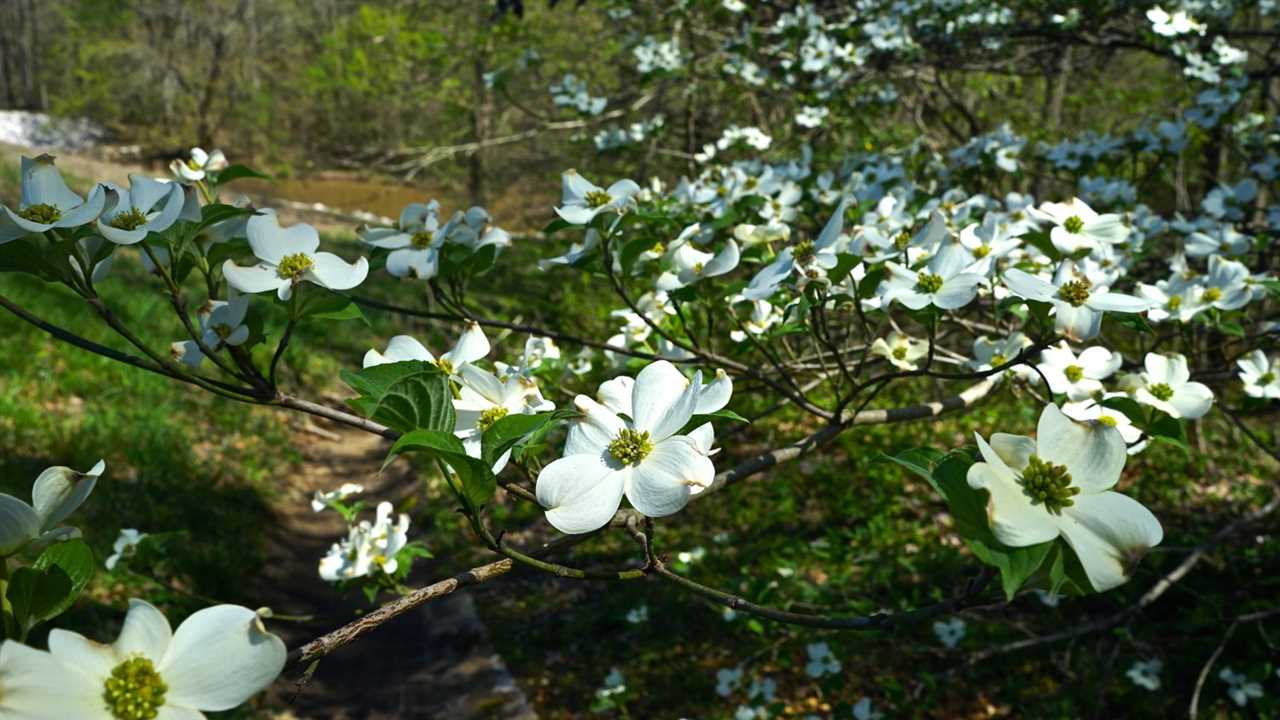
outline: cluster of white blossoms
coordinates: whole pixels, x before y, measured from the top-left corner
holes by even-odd
[[[141,720],[145,718],[204,719],[204,713],[233,709],[272,683],[284,667],[287,653],[284,642],[266,630],[259,613],[237,605],[217,605],[195,612],[174,631],[161,611],[143,600],[132,600],[119,637],[111,645],[99,643],[73,632],[55,628],[48,635],[48,652],[7,640],[0,644],[0,716],[32,720]]]
[[[361,240],[373,247],[388,250],[385,266],[387,271],[394,276],[430,280],[438,276],[442,254],[447,243],[462,246],[474,252],[490,246],[500,250],[511,245],[510,234],[494,225],[490,216],[482,207],[474,206],[465,212],[456,211],[447,222],[441,224],[439,202],[432,200],[425,204],[413,202],[404,208],[395,227],[377,227],[363,226],[356,231]]]
[[[327,554],[320,560],[318,571],[321,578],[327,581],[334,582],[365,577],[376,571],[391,575],[399,569],[399,553],[408,545],[409,517],[404,512],[395,517],[392,503],[383,501],[377,505],[374,521],[362,520],[349,526],[347,538],[333,544]]]

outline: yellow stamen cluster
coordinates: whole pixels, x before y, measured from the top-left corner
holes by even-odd
[[[1170,297],[1166,304],[1167,309],[1175,311],[1179,309],[1182,303],[1182,297],[1179,295],[1175,295]]]
[[[1148,392],[1159,400],[1163,401],[1167,401],[1171,399],[1174,393],[1173,389],[1167,383],[1156,383],[1147,388]]]
[[[915,289],[922,293],[935,293],[939,291],[944,283],[944,279],[940,275],[923,272],[918,275]]]
[[[131,208],[116,214],[108,223],[111,227],[122,230],[129,231],[139,228],[147,222],[147,218],[145,214],[137,208]]]
[[[1059,289],[1059,297],[1074,306],[1079,307],[1083,305],[1087,302],[1090,295],[1091,283],[1087,278],[1081,277],[1064,283]]]
[[[991,248],[989,244],[983,243],[973,251],[975,258],[981,259],[990,254]]]
[[[43,203],[34,204],[20,210],[17,214],[24,219],[33,222],[43,224],[52,224],[61,218],[61,211],[54,205]]]
[[[411,236],[410,243],[411,246],[418,249],[426,249],[431,245],[433,238],[432,233],[427,231],[420,231],[415,233]]]
[[[1064,370],[1064,375],[1069,382],[1075,383],[1083,379],[1083,369],[1077,365],[1069,365]]]
[[[1008,358],[1004,355],[1000,353],[996,353],[991,356],[990,365],[993,367],[998,367],[1008,363]]]
[[[128,659],[115,667],[106,681],[102,698],[109,713],[117,720],[154,720],[164,704],[167,686],[149,659],[139,656]]]
[[[1220,289],[1215,287],[1205,289],[1202,295],[1202,300],[1207,303],[1215,302],[1220,299],[1222,294]]]
[[[437,358],[433,363],[446,375],[453,375],[455,371],[454,365],[448,360],[444,358]]]
[[[594,190],[589,192],[584,196],[584,200],[587,206],[594,209],[604,206],[612,202],[613,198],[608,192],[601,190]]]
[[[898,360],[905,360],[907,353],[907,347],[903,346],[898,346],[894,348],[891,353],[894,358]]]
[[[314,263],[312,259],[303,253],[297,253],[284,256],[277,266],[277,274],[279,278],[297,281],[304,274],[313,267]]]
[[[1030,498],[1033,504],[1043,504],[1048,512],[1059,515],[1063,509],[1075,504],[1071,498],[1080,492],[1079,487],[1072,487],[1072,477],[1065,466],[1052,464],[1032,454],[1020,480],[1024,494]]]
[[[647,431],[638,431],[628,428],[623,428],[618,435],[608,446],[609,453],[617,460],[626,465],[639,464],[653,449],[653,444]]]
[[[811,259],[815,253],[815,245],[813,241],[809,240],[805,240],[796,244],[793,249],[793,256],[796,260],[803,261]]]
[[[487,431],[490,427],[499,420],[508,415],[509,411],[505,406],[494,406],[483,411],[477,421],[477,427],[482,433]]]
[[[1070,216],[1064,221],[1063,226],[1069,233],[1078,234],[1083,230],[1084,222],[1079,216]]]

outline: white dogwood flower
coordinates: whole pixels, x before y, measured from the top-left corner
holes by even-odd
[[[842,238],[844,217],[847,202],[841,202],[836,208],[816,240],[805,240],[784,248],[771,263],[759,271],[742,292],[742,296],[750,300],[761,300],[771,297],[785,280],[795,273],[798,278],[798,285],[802,288],[809,282],[827,282],[826,272],[837,265],[837,246]]]
[[[1059,345],[1047,348],[1041,352],[1041,361],[1037,366],[1047,381],[1051,392],[1066,395],[1069,400],[1076,401],[1095,396],[1103,392],[1102,380],[1108,378],[1118,370],[1123,361],[1122,356],[1099,346],[1087,348],[1077,356],[1071,349],[1067,342],[1063,341]]]
[[[935,621],[932,626],[935,635],[944,646],[949,649],[954,649],[964,637],[967,629],[966,624],[963,619],[956,617],[945,621]]]
[[[1044,203],[1037,209],[1033,208],[1028,211],[1035,218],[1053,223],[1054,227],[1050,231],[1050,239],[1055,248],[1068,256],[1081,251],[1093,251],[1104,245],[1114,245],[1126,241],[1130,231],[1119,214],[1098,214],[1077,197],[1066,203]]]
[[[1190,381],[1190,374],[1185,357],[1179,354],[1165,354],[1148,353],[1144,360],[1145,371],[1138,376],[1138,386],[1132,394],[1137,401],[1155,408],[1175,418],[1190,419],[1200,418],[1208,412],[1214,400],[1213,392],[1204,384]]]
[[[217,172],[227,167],[228,162],[222,150],[216,149],[210,153],[199,147],[192,147],[187,160],[175,159],[171,162],[169,167],[171,172],[180,182],[191,183],[203,181],[209,172]]]
[[[363,485],[352,483],[344,483],[338,489],[331,491],[316,490],[310,503],[311,509],[317,513],[322,511],[328,507],[334,502],[338,502],[364,492]]]
[[[964,271],[970,260],[967,252],[960,244],[950,244],[941,248],[920,271],[915,271],[891,261],[884,263],[890,275],[882,283],[877,291],[886,302],[896,301],[913,310],[918,310],[930,305],[946,310],[963,307],[973,300],[977,293],[977,286],[985,280],[983,275]]]
[[[1163,666],[1162,662],[1156,658],[1148,661],[1135,661],[1126,673],[1131,682],[1136,685],[1150,691],[1158,690],[1161,684],[1160,676]]]
[[[656,287],[661,290],[669,291],[690,285],[703,279],[723,275],[737,267],[740,257],[738,245],[733,239],[727,240],[719,253],[714,254],[696,249],[689,243],[683,243],[670,252],[671,269],[660,275],[656,282]]]
[[[972,369],[982,371],[1005,365],[1016,357],[1026,348],[1033,344],[1032,340],[1016,330],[1004,339],[994,341],[984,336],[977,337],[973,344],[973,358],[965,363]],[[1037,377],[1034,369],[1025,364],[1018,364],[1009,369],[1019,380],[1027,380]],[[990,377],[1000,378],[1006,371],[1000,371]]]
[[[364,520],[349,528],[347,538],[332,545],[327,555],[320,560],[318,573],[322,579],[332,582],[363,577],[378,569],[387,574],[394,574],[398,568],[396,556],[407,544],[407,534],[410,524],[409,515],[402,513],[393,521],[393,505],[384,501],[377,506],[374,522]]]
[[[107,198],[102,185],[96,185],[85,199],[70,190],[54,164],[54,158],[46,154],[35,158],[22,157],[20,171],[21,183],[19,205],[16,211],[6,206],[0,206],[10,223],[0,225],[0,244],[28,234],[37,234],[56,228],[75,228],[94,221],[101,215]]]
[[[1145,300],[1125,294],[1109,292],[1105,286],[1097,286],[1068,260],[1059,265],[1052,282],[1018,269],[1010,269],[1003,274],[1004,283],[1013,293],[1030,300],[1051,303],[1054,309],[1056,330],[1079,342],[1096,337],[1100,329],[1103,311],[1130,313],[1137,313],[1146,310],[1150,304]]]
[[[491,373],[468,363],[460,368],[461,385],[458,397],[452,401],[455,412],[455,434],[461,441],[468,455],[477,458],[482,456],[482,434],[499,420],[511,414],[534,414],[553,411],[556,405],[542,396],[536,382],[523,374],[512,374],[502,381]],[[492,469],[495,474],[501,472],[511,456],[509,450],[495,461]]]
[[[491,346],[480,325],[473,321],[469,321],[453,347],[438,357],[434,355],[416,339],[407,335],[399,335],[392,337],[385,351],[381,353],[371,348],[363,357],[363,367],[367,368],[379,365],[407,361],[423,361],[435,364],[446,374],[456,378],[463,366],[481,359],[489,354]]]
[[[292,297],[295,286],[305,280],[330,290],[346,290],[356,287],[364,281],[368,272],[368,260],[362,256],[354,263],[348,263],[337,255],[326,252],[318,252],[319,236],[315,228],[307,224],[297,224],[287,228],[281,227],[274,211],[265,211],[250,218],[246,225],[246,232],[251,249],[260,262],[255,266],[243,267],[228,259],[223,265],[223,273],[229,284],[239,291],[251,294],[274,290],[280,299],[286,301]]]
[[[131,528],[122,529],[113,545],[113,554],[107,557],[104,563],[107,570],[113,570],[122,559],[127,559],[135,553],[138,545],[148,535]]]
[[[11,640],[0,643],[0,717],[22,720],[63,720],[66,716],[48,706],[48,699],[63,691],[65,670],[49,652],[36,649]]]
[[[439,223],[439,203],[433,199],[428,204],[412,203],[403,209],[396,228],[375,228],[363,227],[357,233],[362,241],[372,246],[391,250],[386,259],[386,271],[395,276],[430,280],[438,274],[440,249],[447,239],[467,243],[474,242],[477,238],[475,230],[465,222],[466,216],[459,212],[443,225]]]
[[[1280,373],[1277,372],[1276,363],[1271,362],[1265,353],[1258,348],[1236,360],[1236,364],[1240,370],[1239,375],[1245,391],[1250,397],[1272,399],[1280,398]]]
[[[564,220],[574,225],[587,225],[598,215],[605,212],[621,213],[632,203],[635,195],[641,191],[639,185],[632,180],[626,179],[617,181],[606,190],[589,182],[575,170],[571,169],[562,173],[562,192],[561,205],[554,210]]]
[[[215,352],[226,346],[240,346],[248,340],[250,333],[248,326],[244,324],[250,298],[249,296],[237,296],[228,301],[210,300],[197,314],[200,322],[202,335],[201,340],[209,350]],[[204,353],[194,339],[173,343],[173,353],[180,361],[193,367],[198,366],[204,358]]]
[[[871,354],[882,356],[893,365],[903,370],[912,371],[918,368],[916,361],[928,355],[929,346],[928,342],[897,332],[892,332],[885,338],[878,338],[874,341],[870,350]]]
[[[34,480],[31,505],[12,496],[0,492],[0,560],[17,552],[31,542],[42,543],[79,536],[78,529],[57,526],[81,505],[92,491],[105,469],[105,463],[100,460],[89,471],[82,473],[65,466],[55,466],[46,469]]]
[[[114,183],[104,183],[106,200],[103,210],[96,223],[97,230],[104,238],[118,245],[132,245],[140,242],[153,232],[163,232],[180,219],[186,200],[181,184],[159,180],[131,173],[129,189]]]
[[[1066,416],[1054,405],[1047,405],[1040,417],[1036,438],[999,433],[992,435],[990,444],[980,435],[974,434],[983,460],[969,467],[968,485],[988,492],[987,515],[993,533],[1000,542],[1014,548],[1049,542],[1061,535],[1075,552],[1094,590],[1101,592],[1125,583],[1138,559],[1163,539],[1162,528],[1154,515],[1137,501],[1110,490],[1118,481],[1127,456],[1124,441],[1116,429],[1104,423],[1077,423]]]
[[[703,386],[699,372],[691,383],[668,361],[656,361],[642,369],[630,386],[629,418],[620,417],[609,405],[618,408],[623,401],[616,390],[626,387],[622,383],[600,391],[614,398],[607,406],[581,394],[575,398],[575,406],[584,416],[571,425],[562,458],[546,466],[537,477],[536,494],[549,522],[564,533],[588,533],[607,524],[616,512],[624,495],[639,512],[652,518],[675,514],[687,504],[693,488],[708,488],[714,480],[714,465],[697,443],[688,436],[678,434],[703,404],[708,408],[721,401],[711,395],[715,383]]]
[[[95,642],[73,632],[54,628],[47,639],[51,655],[60,667],[59,686],[42,697],[44,714],[34,716],[103,720],[145,718],[196,720],[204,717],[203,712],[228,710],[238,706],[273,682],[283,668],[288,653],[283,642],[265,629],[258,612],[237,605],[216,605],[193,613],[174,631],[161,611],[143,600],[133,599],[118,639],[110,645]]]
[[[840,661],[835,657],[827,643],[819,642],[806,645],[806,652],[809,658],[806,667],[806,674],[813,678],[820,678],[826,675],[838,674],[842,668]]]

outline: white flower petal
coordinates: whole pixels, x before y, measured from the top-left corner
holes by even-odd
[[[255,256],[272,264],[278,264],[284,256],[296,254],[313,255],[319,246],[319,237],[315,228],[306,224],[299,224],[286,228],[280,226],[278,218],[274,212],[263,212],[249,218],[246,225],[246,234]]]
[[[140,654],[156,663],[164,656],[172,637],[172,630],[165,616],[151,604],[141,599],[132,599],[120,634],[113,646],[114,651],[118,657],[127,657],[134,654]]]
[[[307,278],[326,288],[333,290],[345,290],[353,288],[359,285],[366,279],[368,272],[368,262],[366,258],[360,256],[355,263],[348,263],[339,256],[326,252],[318,252],[311,256],[313,264],[306,274]]]
[[[105,463],[100,460],[88,473],[80,473],[69,467],[58,466],[47,468],[37,478],[33,486],[33,507],[40,518],[42,530],[48,530],[67,517],[80,506],[92,491],[105,468]]]
[[[650,364],[640,371],[636,378],[632,400],[634,426],[637,430],[649,432],[653,442],[660,442],[678,431],[689,421],[697,404],[700,385],[689,381],[669,361],[661,360]]]
[[[16,720],[66,720],[70,718],[91,718],[101,706],[100,694],[102,688],[75,674],[69,674],[51,654],[10,640],[0,643],[0,717]]]
[[[62,666],[93,683],[100,683],[109,677],[111,670],[122,661],[111,646],[93,641],[77,633],[55,628],[49,632],[47,643],[49,650]]]
[[[40,517],[30,505],[10,495],[0,493],[0,558],[9,555],[39,535],[41,531]]]
[[[627,425],[607,407],[597,403],[587,396],[580,395],[575,398],[575,407],[584,414],[582,418],[570,423],[564,450],[564,456],[583,454],[596,455],[605,452],[608,446]]]
[[[1013,473],[1003,466],[986,462],[978,462],[969,467],[966,481],[974,489],[988,490],[987,518],[993,533],[1000,542],[1011,547],[1023,547],[1050,541],[1058,536],[1058,528],[1052,523],[1049,513],[1041,506],[1034,505],[1025,494]],[[977,436],[977,442],[984,457],[995,456],[994,452],[981,437]]]
[[[1129,295],[1111,292],[1092,293],[1088,298],[1087,305],[1097,310],[1126,313],[1138,313],[1149,309],[1150,304],[1147,300]]]
[[[266,631],[257,613],[244,607],[232,605],[218,605],[197,611],[179,626],[164,657],[156,667],[168,685],[166,703],[195,709],[217,711],[236,707],[274,681],[283,668],[287,654],[284,642]]]
[[[1036,448],[1035,440],[1026,436],[1003,433],[994,433],[990,439],[990,446],[1008,468],[1020,473],[1028,464],[1030,456],[1035,454]]]
[[[1057,291],[1056,287],[1047,281],[1018,269],[1010,269],[1004,273],[1002,277],[1006,286],[1015,294],[1028,299],[1047,302],[1053,299]]]
[[[467,323],[466,327],[453,348],[443,356],[456,368],[464,363],[470,363],[475,362],[487,356],[491,349],[490,344],[481,327],[478,323],[472,321]]]
[[[264,264],[246,267],[238,265],[231,260],[226,260],[222,267],[224,277],[230,285],[240,292],[252,294],[276,289],[289,284],[288,280],[280,278],[275,267]]]
[[[704,488],[710,485],[714,479],[715,471],[711,460],[698,450],[694,442],[684,437],[672,437],[656,445],[650,454],[634,468],[626,490],[627,498],[635,508],[648,517],[663,517],[679,511],[687,504],[692,487]]]
[[[1197,419],[1205,415],[1212,406],[1214,399],[1212,391],[1206,386],[1197,382],[1188,382],[1176,390],[1168,402],[1178,413],[1173,416],[1188,419]]]
[[[1102,492],[1114,486],[1119,479],[1127,456],[1126,446],[1118,430],[1105,424],[1096,422],[1084,423],[1077,422],[1066,416],[1056,405],[1050,404],[1043,409],[1037,428],[1037,454],[1041,459],[1054,464],[1066,466],[1074,484],[1087,494]]]
[[[607,524],[619,507],[630,470],[618,470],[606,463],[603,454],[577,454],[561,458],[545,466],[537,478],[536,491],[539,504],[545,508],[548,522],[562,532],[573,534],[591,532]]]
[[[626,376],[619,376],[603,383],[598,387],[597,394],[599,401],[615,414],[625,415],[633,418],[633,410],[631,405],[635,382],[633,378]]]
[[[1146,551],[1160,543],[1163,535],[1159,522],[1149,510],[1133,499],[1115,492],[1105,492],[1097,494],[1077,496],[1073,505],[1064,509],[1062,515],[1055,519],[1064,537],[1076,553],[1094,589],[1100,593],[1127,582],[1131,569]]]
[[[695,414],[707,414],[716,412],[724,408],[728,403],[732,395],[733,385],[731,377],[721,369],[717,369],[715,377],[712,382],[702,385],[695,410]]]

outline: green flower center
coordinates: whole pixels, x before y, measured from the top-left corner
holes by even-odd
[[[1117,426],[1117,420],[1113,416],[1105,415],[1101,415],[1097,418],[1097,422],[1108,427],[1112,427],[1113,428]]]
[[[167,686],[149,659],[139,656],[125,661],[114,668],[106,681],[102,698],[110,715],[117,720],[154,720],[164,703]]]
[[[27,207],[19,211],[18,215],[24,219],[33,222],[43,224],[52,224],[61,218],[61,211],[54,205],[43,203],[39,203]]]
[[[1059,297],[1076,307],[1080,307],[1086,303],[1090,295],[1091,284],[1089,280],[1085,278],[1080,278],[1064,283],[1059,289]]]
[[[223,340],[226,340],[235,329],[226,324],[217,324],[211,328],[216,335]]]
[[[894,348],[891,353],[894,359],[901,360],[905,360],[907,353],[907,348],[904,346],[898,346]]]
[[[1231,252],[1232,248],[1229,242],[1225,242],[1220,243],[1219,249],[1221,253],[1228,254]]]
[[[944,279],[939,275],[926,272],[922,272],[918,276],[917,282],[915,288],[918,291],[924,293],[935,293],[939,291],[944,283]]]
[[[147,217],[143,212],[136,208],[131,208],[127,211],[123,211],[112,217],[108,224],[114,228],[127,231],[135,230],[147,222]]]
[[[990,254],[991,250],[990,245],[984,243],[975,249],[973,253],[976,259],[981,259]]]
[[[1178,310],[1182,303],[1182,297],[1178,295],[1170,297],[1166,304],[1166,308],[1170,310]]]
[[[1268,371],[1260,376],[1258,380],[1258,384],[1263,385],[1267,385],[1272,383],[1276,378],[1275,373]]]
[[[650,249],[650,253],[651,252],[657,255],[661,255],[665,253],[666,248],[664,243],[660,242],[656,242]]]
[[[1083,229],[1084,225],[1084,221],[1078,216],[1073,215],[1067,218],[1063,224],[1063,226],[1069,233],[1076,234],[1080,233]]]
[[[1005,364],[1009,361],[1004,354],[996,353],[992,355],[990,362],[991,367],[997,367]]]
[[[1029,460],[1020,480],[1025,495],[1030,498],[1033,504],[1042,504],[1049,513],[1061,514],[1062,509],[1071,506],[1075,503],[1071,498],[1080,492],[1079,487],[1073,487],[1071,476],[1064,465],[1057,465],[1041,460],[1038,456],[1032,455]]]
[[[433,238],[433,234],[426,231],[420,231],[413,234],[410,240],[411,246],[418,249],[426,249],[431,245]]]
[[[437,358],[433,363],[446,375],[453,375],[455,371],[455,368],[451,361],[444,358]]]
[[[315,264],[310,257],[303,253],[295,253],[283,257],[277,267],[277,274],[280,279],[297,280]]]
[[[895,247],[900,250],[907,248],[911,240],[911,234],[906,230],[902,230],[896,237],[894,241]]]
[[[1162,401],[1167,401],[1173,396],[1174,392],[1172,388],[1167,383],[1156,383],[1147,388],[1149,393],[1153,396]]]
[[[499,420],[508,415],[509,411],[505,406],[494,406],[483,411],[477,421],[477,427],[482,433],[486,431],[495,423]]]
[[[625,427],[608,446],[609,453],[617,460],[625,465],[632,465],[637,464],[645,458],[653,449],[653,444],[647,431],[637,431]]]
[[[800,242],[793,247],[793,255],[796,260],[804,261],[812,258],[815,253],[815,245],[813,241],[809,240],[805,240]]]
[[[1212,303],[1220,299],[1222,294],[1220,289],[1215,287],[1207,288],[1203,293],[1202,298],[1204,302]]]
[[[194,171],[199,171],[203,169],[203,166],[193,158],[188,159],[186,163],[188,168]]]
[[[1072,383],[1079,382],[1083,377],[1083,369],[1077,365],[1069,365],[1064,370],[1064,374],[1068,381]]]
[[[613,198],[608,192],[601,190],[594,190],[589,192],[584,196],[584,200],[588,207],[593,208],[598,208],[606,205],[612,202]]]

